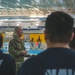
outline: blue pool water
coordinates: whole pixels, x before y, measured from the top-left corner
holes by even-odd
[[[30,49],[32,50],[28,50],[28,54],[31,55],[36,55],[44,51],[45,50],[40,50],[36,49],[34,50]]]

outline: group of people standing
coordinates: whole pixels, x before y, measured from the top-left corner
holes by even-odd
[[[34,38],[31,38],[30,42],[31,46],[30,47],[31,49],[36,48],[37,49],[41,49],[41,39],[39,35],[38,38],[36,41],[37,42],[34,42]],[[35,45],[34,46],[34,44],[35,44]]]
[[[2,54],[4,53],[0,52],[0,75],[11,75],[15,75],[16,70],[15,70],[17,67],[17,73],[18,71],[17,75],[75,75],[75,52],[74,50],[70,48],[69,44],[72,40],[74,37],[74,30],[73,32],[74,21],[72,17],[68,14],[64,12],[63,12],[58,11],[54,12],[49,15],[48,16],[46,20],[45,27],[44,35],[46,43],[47,43],[47,49],[41,53],[36,56],[32,57],[28,59],[24,62],[24,57],[27,53],[27,52],[24,47],[24,42],[19,38],[21,37],[23,32],[21,27],[19,27],[19,26],[15,28],[15,32],[16,36],[11,40],[10,39],[9,46],[9,51],[10,55],[8,54]],[[3,41],[1,34],[0,35],[0,48],[2,47]],[[16,61],[16,65],[15,67],[15,63]],[[19,67],[19,71],[18,69]],[[11,71],[12,69],[12,73]],[[5,73],[6,71],[6,74]]]

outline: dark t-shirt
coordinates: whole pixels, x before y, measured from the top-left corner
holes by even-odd
[[[8,54],[1,53],[3,52],[0,50],[0,75],[15,75],[16,71],[15,62],[12,57]]]
[[[34,57],[29,58],[29,59],[24,62],[19,70],[18,75],[75,75],[75,52],[73,50],[65,48],[50,48],[48,49]]]

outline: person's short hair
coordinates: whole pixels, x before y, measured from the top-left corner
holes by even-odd
[[[3,43],[3,37],[1,33],[0,34],[0,49],[2,47]]]
[[[19,26],[16,26],[15,29],[16,32],[19,28]]]
[[[69,42],[72,35],[73,28],[74,22],[73,18],[68,14],[64,12],[56,11],[57,12],[53,12],[52,14],[47,17],[45,25],[45,29],[47,33],[47,37],[49,38],[50,42],[54,42],[59,43],[57,42],[65,43]]]

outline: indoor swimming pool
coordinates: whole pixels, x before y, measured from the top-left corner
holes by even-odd
[[[30,47],[30,43],[28,42],[29,43],[25,43],[25,47],[28,53],[26,54],[31,55],[36,55],[44,51],[44,49],[42,48],[32,48]],[[3,53],[9,53],[9,46],[8,48],[9,44],[8,42],[4,42],[3,44],[3,48],[2,49]]]

